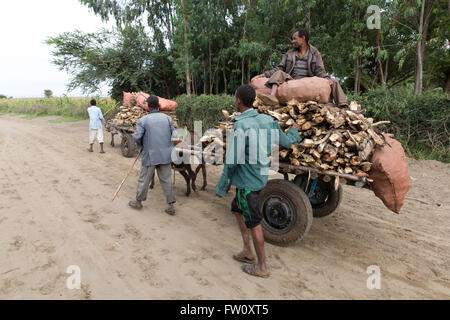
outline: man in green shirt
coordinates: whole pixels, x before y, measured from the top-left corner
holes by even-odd
[[[260,114],[252,107],[256,94],[253,88],[247,84],[237,89],[235,95],[235,104],[237,111],[242,113],[234,119],[234,123],[228,140],[226,159],[221,177],[216,187],[217,196],[224,197],[228,189],[229,182],[236,187],[236,195],[231,205],[231,212],[235,214],[243,239],[243,252],[233,255],[234,259],[247,264],[242,267],[243,271],[252,275],[263,277],[269,276],[269,271],[266,261],[264,246],[264,238],[261,224],[262,218],[258,202],[259,192],[266,186],[268,178],[269,161],[272,145],[277,144],[287,148],[293,143],[302,141],[298,131],[299,127],[295,124],[285,135],[276,120],[268,115]],[[255,249],[258,260],[257,264],[250,244],[250,231],[252,236]]]

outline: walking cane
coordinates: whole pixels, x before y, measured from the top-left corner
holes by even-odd
[[[131,167],[129,169],[121,183],[115,193],[112,199],[113,202],[119,192],[125,181],[132,170],[140,155],[142,150],[139,150],[139,152]]]

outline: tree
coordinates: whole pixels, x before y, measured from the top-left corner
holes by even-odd
[[[47,90],[44,90],[44,94],[46,98],[51,98],[53,96],[53,92],[49,89],[45,89]]]
[[[448,30],[450,2],[427,0],[284,0],[106,0],[79,0],[82,4],[91,9],[104,20],[114,20],[116,28],[95,33],[69,32],[49,39],[47,43],[55,47],[54,63],[73,76],[69,88],[78,87],[86,91],[96,90],[103,82],[112,85],[112,96],[119,99],[122,91],[145,91],[169,98],[184,93],[191,94],[232,93],[240,84],[249,82],[252,77],[277,65],[286,51],[290,49],[291,35],[298,29],[307,27],[311,34],[310,42],[320,50],[327,72],[343,82],[346,89],[359,92],[382,85],[388,88],[413,80],[416,85],[416,92],[420,92],[423,86],[435,86],[439,84],[450,89],[450,54],[448,48]],[[368,18],[367,7],[374,4],[381,9],[381,29],[371,30],[366,24]]]
[[[0,99],[7,99],[8,97],[2,94],[0,94]]]

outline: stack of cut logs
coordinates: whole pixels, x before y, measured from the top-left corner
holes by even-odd
[[[373,118],[366,118],[359,113],[360,107],[356,102],[352,102],[348,108],[343,109],[331,104],[319,104],[313,101],[302,103],[292,99],[286,106],[266,106],[257,98],[254,104],[259,113],[267,114],[277,119],[282,130],[286,133],[295,122],[300,128],[300,134],[303,142],[292,144],[289,149],[280,148],[280,162],[287,162],[296,166],[307,166],[322,170],[332,170],[341,173],[353,174],[358,176],[367,177],[371,167],[370,158],[375,145],[384,145],[385,141],[383,135],[377,132],[376,126],[390,122],[386,121],[374,123]],[[227,121],[219,123],[218,128],[224,132],[231,129],[232,121],[239,113],[230,114],[224,110],[222,112]],[[218,142],[211,137],[203,137],[204,141]],[[225,149],[226,140],[223,144]]]
[[[113,122],[119,126],[130,126],[135,127],[136,124],[139,119],[148,114],[148,112],[140,107],[138,106],[129,107],[125,106],[121,106]]]
[[[117,126],[131,127],[135,127],[138,120],[148,114],[148,111],[145,110],[138,106],[121,106],[118,113],[113,121]],[[161,111],[168,115],[172,118],[175,128],[179,128],[178,127],[177,119],[174,112],[169,112]]]

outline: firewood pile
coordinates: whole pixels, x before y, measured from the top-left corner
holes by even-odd
[[[120,106],[119,111],[116,115],[115,119],[113,121],[116,125],[121,126],[130,126],[135,127],[138,120],[148,114],[148,111],[145,110],[138,106],[129,107],[127,106]]]
[[[289,163],[296,166],[303,166],[312,167],[323,171],[328,170],[365,177],[367,177],[372,165],[370,161],[374,146],[386,144],[384,138],[377,128],[379,125],[389,123],[389,121],[376,122],[371,118],[367,118],[360,114],[361,107],[353,101],[347,109],[339,108],[332,104],[319,104],[313,101],[302,103],[292,99],[286,106],[266,106],[257,97],[253,106],[261,113],[267,114],[278,120],[281,129],[286,133],[295,122],[300,127],[301,143],[294,143],[288,149],[280,148],[280,162]],[[239,113],[235,112],[231,115],[223,109],[222,113],[227,121],[220,122],[218,126],[225,138],[225,131],[232,129],[232,121]],[[220,143],[226,150],[226,141],[220,142],[212,136],[202,137],[204,143]]]
[[[138,106],[121,106],[113,121],[113,123],[118,126],[131,127],[135,128],[138,120],[148,114],[149,112]],[[168,115],[173,119],[174,127],[178,128],[177,118],[173,112],[169,112],[161,111]]]

